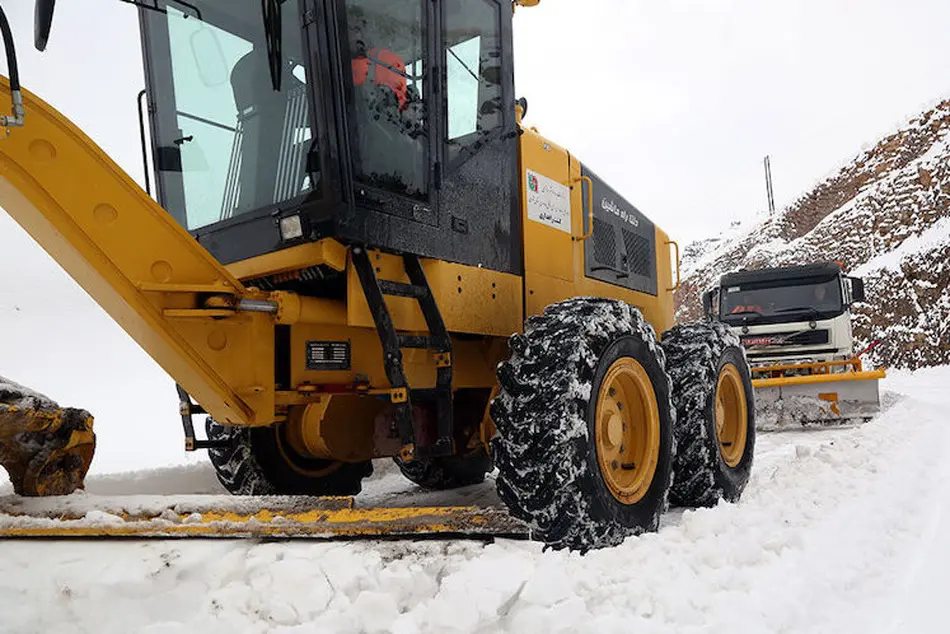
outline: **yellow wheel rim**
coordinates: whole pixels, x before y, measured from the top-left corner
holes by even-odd
[[[730,363],[723,366],[718,379],[715,397],[715,420],[720,453],[724,462],[731,468],[736,467],[741,461],[745,451],[747,439],[747,419],[748,415],[745,391],[740,372],[736,366]]]
[[[659,410],[652,383],[644,368],[632,358],[624,357],[614,362],[607,371],[599,391],[595,415],[595,441],[600,470],[611,493],[621,503],[634,505],[644,497],[653,481],[659,457],[660,437]]]

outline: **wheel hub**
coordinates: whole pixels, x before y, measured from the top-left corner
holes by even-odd
[[[729,467],[734,468],[740,463],[744,455],[747,441],[747,419],[748,415],[745,390],[738,367],[728,362],[720,371],[715,396],[715,420],[720,454],[723,460]]]
[[[614,362],[607,371],[599,391],[595,415],[595,438],[599,467],[611,494],[623,504],[634,504],[643,498],[652,483],[658,462],[660,435],[659,410],[651,381],[644,368],[632,358],[624,357]]]

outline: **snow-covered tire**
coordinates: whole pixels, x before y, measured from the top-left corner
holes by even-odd
[[[229,443],[225,448],[209,448],[208,453],[219,480],[226,490],[235,495],[287,495],[330,496],[357,495],[361,490],[362,480],[373,473],[372,461],[354,463],[334,462],[303,457],[295,453],[285,440],[282,425],[253,428],[224,426],[208,417],[206,425],[207,437],[213,441],[225,440]]]
[[[674,461],[674,477],[669,500],[674,506],[697,507],[715,506],[721,498],[730,502],[738,501],[749,479],[753,460],[755,440],[755,410],[751,374],[745,352],[737,336],[719,322],[678,325],[663,334],[662,346],[666,353],[667,369],[672,381],[672,397],[676,412],[675,430],[677,451]],[[717,426],[717,399],[724,428],[722,439]]]
[[[414,483],[424,488],[432,490],[448,490],[478,484],[484,481],[486,474],[492,470],[492,460],[482,448],[467,455],[451,456],[404,462],[398,457],[394,457],[394,461],[404,476]]]
[[[575,298],[548,307],[543,314],[527,319],[524,333],[510,337],[511,358],[498,366],[500,393],[491,404],[491,414],[498,433],[491,444],[498,472],[496,487],[510,514],[530,524],[534,537],[554,548],[569,548],[582,551],[619,544],[628,536],[658,529],[660,515],[667,509],[667,494],[671,479],[673,442],[669,378],[664,369],[664,355],[653,330],[637,309],[621,301],[596,298]],[[644,430],[647,459],[640,486],[622,501],[612,490],[599,459],[603,425],[598,426],[598,403],[606,375],[621,363],[639,367],[643,391],[629,393],[649,395],[628,411],[632,417],[645,402],[654,406],[642,425],[623,426],[623,439]],[[627,473],[638,472],[636,465],[622,465]],[[621,471],[609,477],[627,477]],[[613,444],[623,452],[623,443]]]

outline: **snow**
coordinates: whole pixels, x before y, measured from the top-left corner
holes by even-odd
[[[911,373],[893,373],[883,382],[886,409],[875,421],[853,428],[759,434],[753,475],[741,503],[665,515],[659,532],[629,538],[621,545],[582,556],[564,551],[544,551],[537,543],[501,540],[488,545],[472,541],[329,542],[191,541],[0,541],[0,632],[282,632],[710,632],[945,632],[945,594],[950,578],[950,490],[950,421],[949,366]],[[164,487],[175,493],[215,493],[213,475],[206,467],[190,466],[136,474],[136,478],[91,477],[88,496],[155,493]],[[374,503],[459,501],[453,493],[423,493],[399,480],[395,470],[380,468],[360,498]],[[497,506],[490,482],[460,491],[458,498]]]
[[[950,217],[943,217],[919,234],[911,235],[901,242],[896,248],[876,256],[854,270],[851,274],[857,277],[864,277],[883,269],[895,272],[900,272],[900,265],[904,258],[928,251],[950,239]]]
[[[40,408],[42,407],[51,408],[55,408],[56,404],[49,398],[0,375],[0,399],[4,403],[18,409]]]

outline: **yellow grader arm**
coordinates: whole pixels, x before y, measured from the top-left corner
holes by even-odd
[[[110,314],[117,323],[217,420],[230,425],[262,425],[274,421],[273,336],[274,316],[257,310],[277,311],[277,304],[267,295],[248,291],[79,129],[49,105],[23,89],[23,100],[30,124],[12,131],[0,144],[0,205]],[[9,82],[0,77],[0,101],[9,100]]]
[[[235,279],[95,144],[51,106],[24,90],[23,99],[30,125],[15,129],[0,144],[0,204],[163,368],[215,418],[232,425],[263,425],[274,421],[273,328],[280,303],[269,295],[251,292]],[[62,408],[50,399],[8,381],[0,381],[0,463],[8,472],[17,493],[24,495],[62,495],[81,487],[95,448],[91,415],[81,410]],[[9,82],[0,77],[0,100],[9,99]]]

